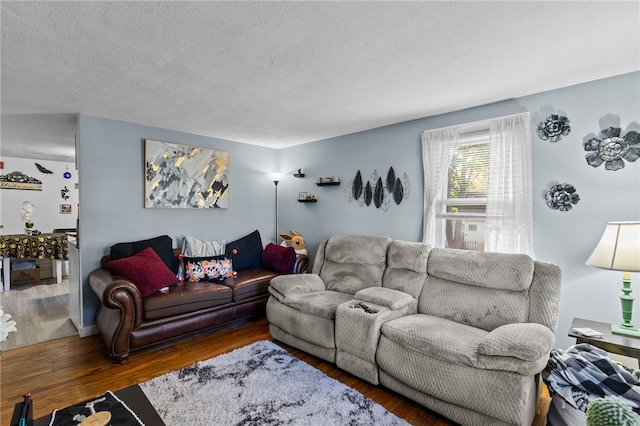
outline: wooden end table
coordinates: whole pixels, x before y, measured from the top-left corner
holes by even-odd
[[[576,338],[576,343],[587,343],[611,353],[622,355],[635,358],[640,361],[640,338],[637,338],[611,333],[611,324],[577,318],[574,318],[569,331],[568,336]],[[573,329],[584,327],[591,328],[603,334],[603,336],[598,338],[592,337],[588,337],[575,333]]]

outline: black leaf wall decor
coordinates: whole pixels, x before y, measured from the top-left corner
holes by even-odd
[[[382,178],[379,178],[376,184],[374,196],[374,204],[378,209],[382,205],[384,198],[384,196]]]
[[[398,177],[392,191],[394,200],[395,201],[397,205],[399,205],[404,197],[404,189],[401,181]]]
[[[390,193],[393,193],[396,181],[395,172],[392,166],[390,168],[387,175],[387,188]]]
[[[346,187],[345,198],[350,202],[355,200],[360,206],[369,206],[373,203],[376,208],[387,212],[393,200],[396,205],[400,205],[403,200],[409,197],[411,186],[407,174],[403,173],[401,177],[398,177],[393,167],[390,167],[384,179],[375,169],[366,183],[363,181],[361,171],[357,171],[355,176]]]
[[[353,199],[358,199],[361,197],[363,190],[363,183],[361,174],[359,170],[358,170],[354,179],[353,184],[352,192],[353,194]]]
[[[46,168],[38,163],[34,163],[37,168],[41,173],[46,174],[53,174],[53,171],[51,171]]]
[[[364,193],[364,201],[367,206],[371,204],[373,196],[373,192],[372,187],[370,182],[367,182]]]

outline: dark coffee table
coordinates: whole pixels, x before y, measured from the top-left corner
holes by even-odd
[[[159,416],[154,408],[149,401],[146,396],[138,385],[134,385],[114,392],[121,400],[125,402],[130,409],[134,411],[141,421],[148,426],[164,426],[165,424]],[[51,414],[35,419],[32,426],[47,426],[51,419]],[[37,400],[33,402],[37,405]]]
[[[609,352],[635,358],[640,361],[640,338],[633,337],[612,333],[611,328],[611,324],[577,318],[574,318],[569,331],[568,336],[576,338],[576,343],[588,343]],[[584,327],[591,328],[602,333],[604,335],[599,338],[594,338],[583,336],[572,330],[577,327]]]

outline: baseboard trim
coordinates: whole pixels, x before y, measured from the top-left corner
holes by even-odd
[[[79,336],[82,338],[90,336],[96,334],[100,333],[99,332],[96,325],[94,325],[87,327],[82,327],[77,324],[76,325],[74,321],[74,325],[78,331]]]

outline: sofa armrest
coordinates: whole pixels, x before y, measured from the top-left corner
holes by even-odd
[[[515,323],[501,326],[488,333],[480,342],[477,349],[477,358],[480,368],[511,371],[525,375],[534,375],[543,370],[548,360],[550,352],[555,341],[555,335],[547,327],[537,323]]]
[[[104,306],[110,309],[115,309],[122,312],[123,320],[129,320],[134,328],[143,322],[143,308],[142,297],[137,287],[129,280],[121,276],[114,275],[108,268],[101,268],[91,272],[89,276],[89,282],[92,289],[99,298]]]
[[[381,306],[383,306],[395,311],[405,311],[408,313],[417,313],[417,300],[408,294],[397,290],[383,287],[369,287],[356,292],[354,298],[365,302],[369,302]]]
[[[533,361],[543,356],[547,357],[555,341],[554,333],[543,325],[535,323],[516,323],[514,324],[509,324],[498,327],[489,333],[483,338],[478,347],[478,353],[490,356],[506,356],[520,359],[524,361]]]
[[[285,303],[285,299],[290,296],[296,294],[301,294],[326,290],[326,286],[318,274],[291,274],[289,275],[283,275],[273,278],[270,282],[269,293],[282,303]]]

